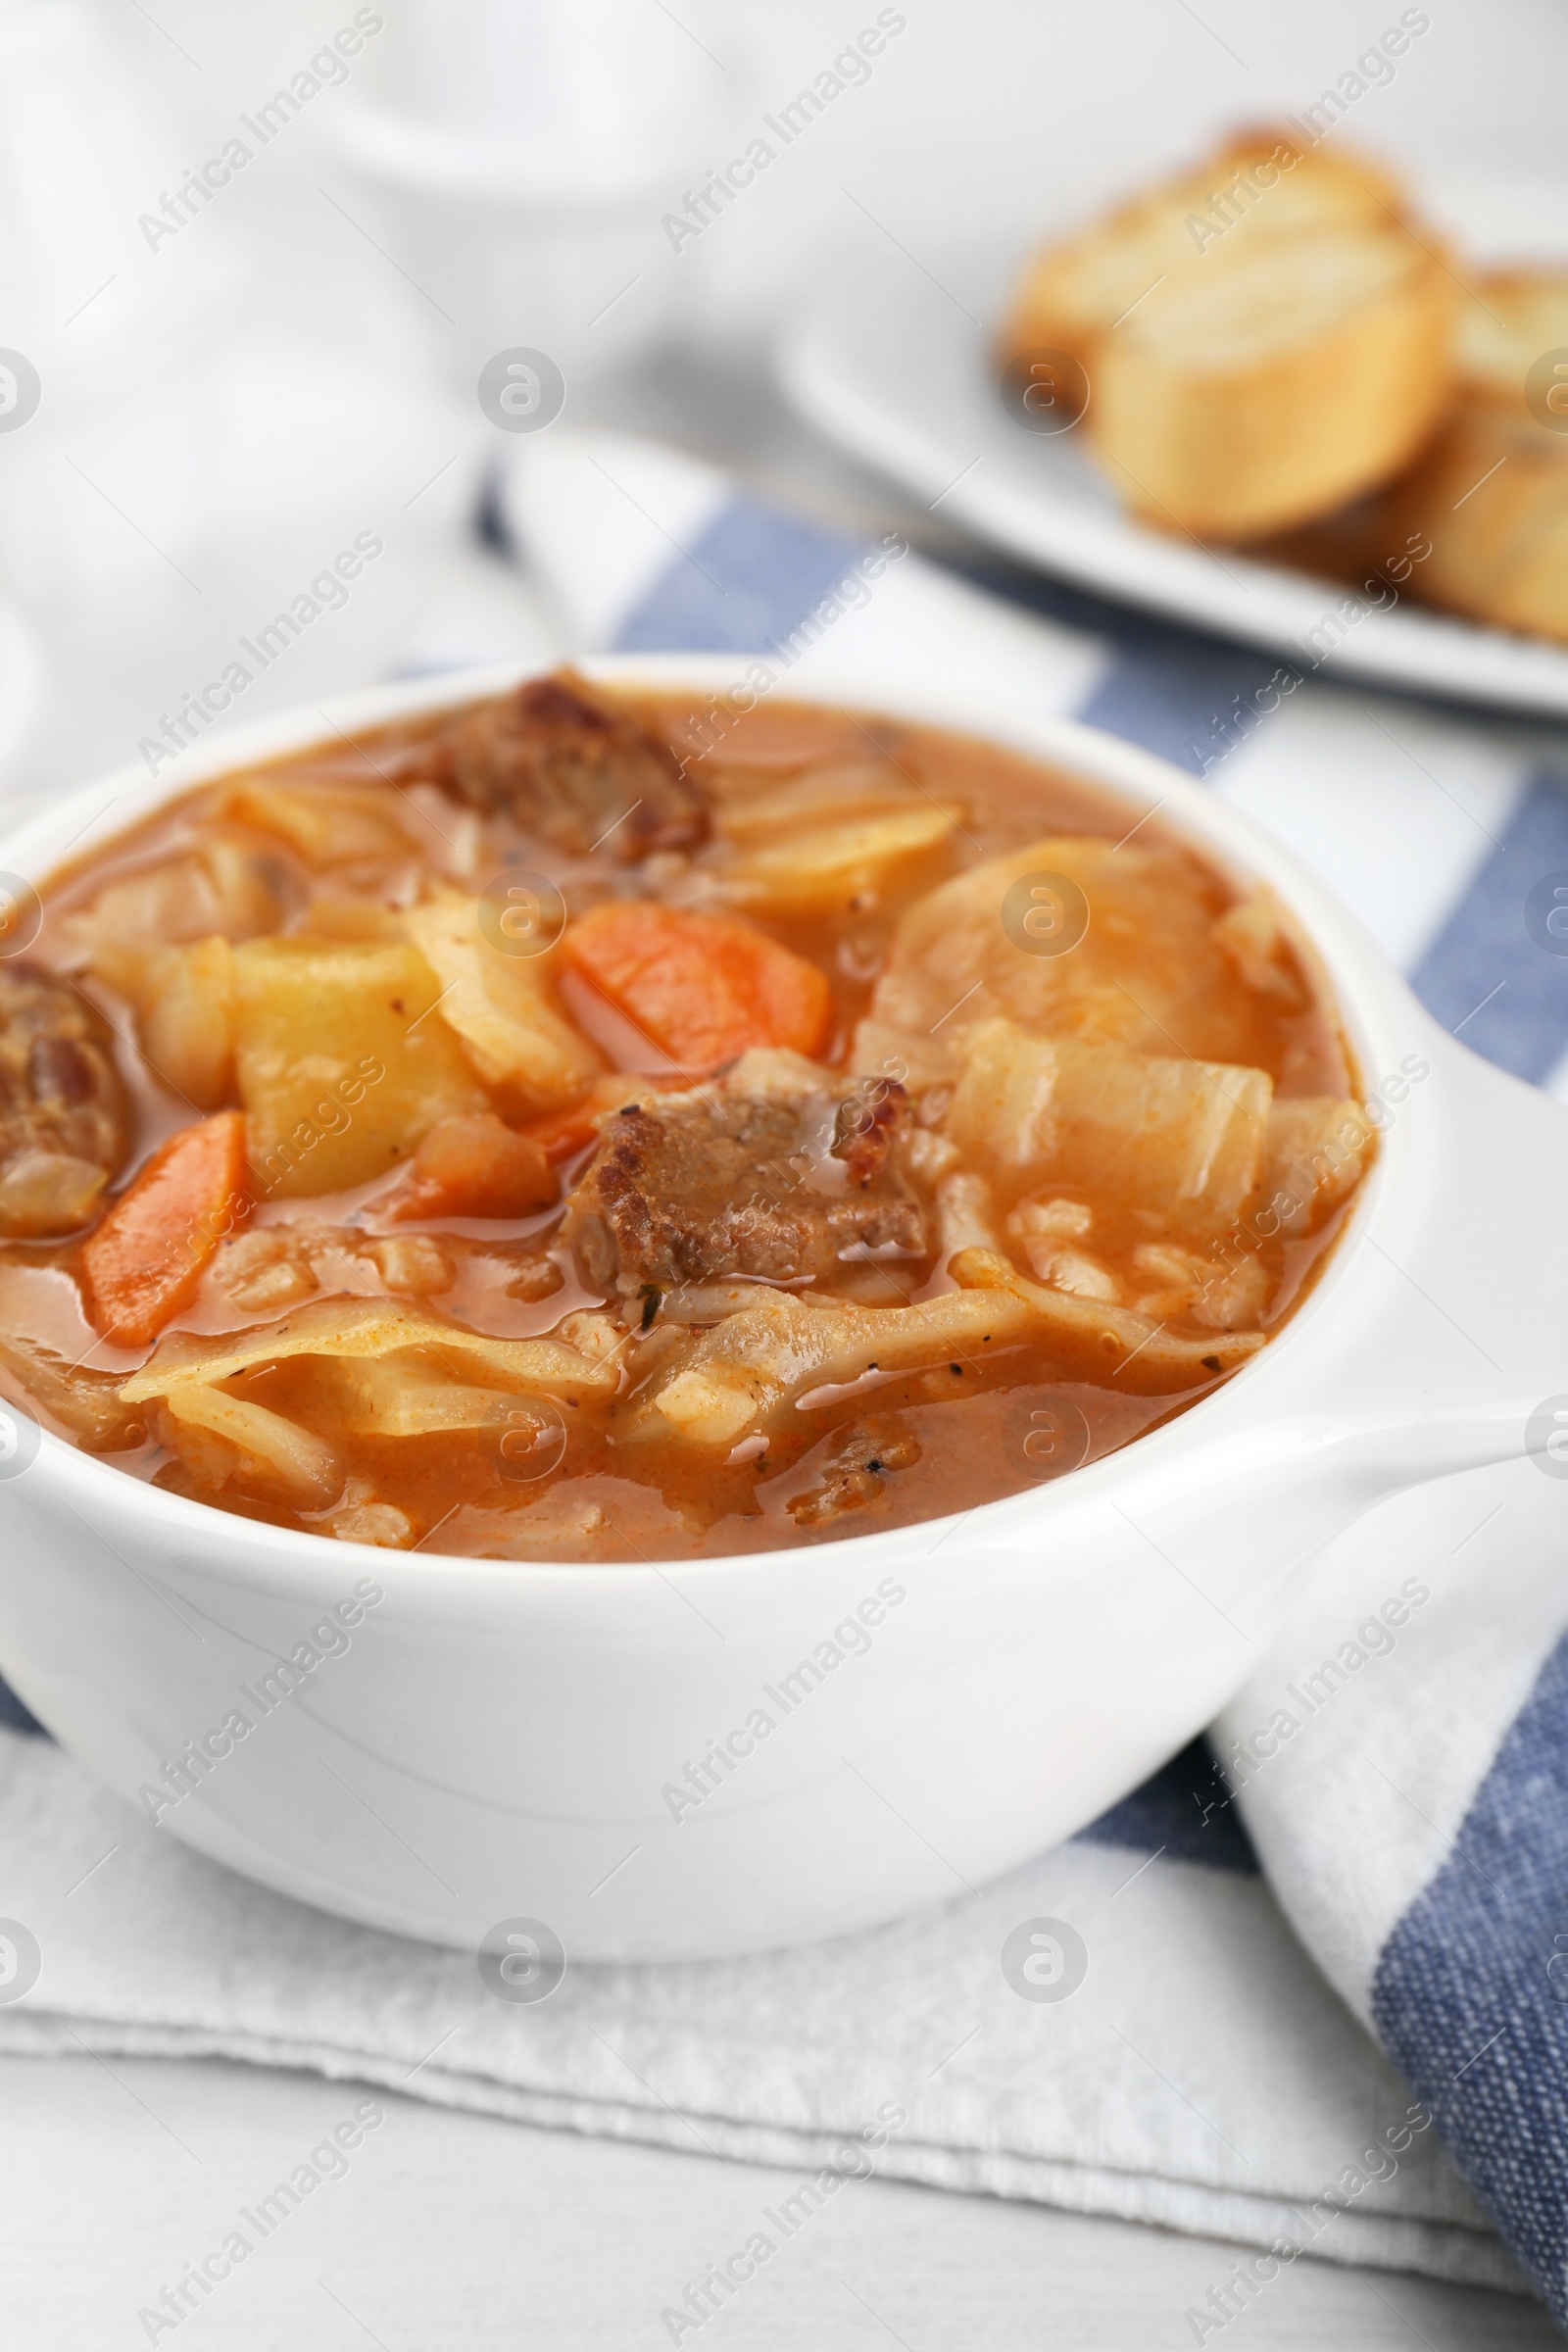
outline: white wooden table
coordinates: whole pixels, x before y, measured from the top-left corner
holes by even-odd
[[[325,2183],[179,2325],[155,2340],[226,2352],[619,2352],[672,2340],[661,2315],[705,2269],[739,2245],[796,2177],[749,2166],[515,2127],[378,2095],[386,2115],[339,2180]],[[213,2062],[96,2061],[0,2059],[0,2340],[18,2352],[123,2352],[148,2340],[137,2314],[202,2257],[366,2095],[362,2087]],[[1247,2249],[1127,2225],[868,2180],[825,2208],[719,2314],[679,2339],[745,2352],[1175,2352],[1195,2339],[1184,2315]],[[1306,2260],[1275,2279],[1222,2337],[1248,2348],[1355,2347],[1355,2352],[1546,2352],[1561,2341],[1542,2312],[1523,2299]]]

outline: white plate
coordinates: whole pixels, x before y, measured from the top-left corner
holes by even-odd
[[[936,257],[930,270],[886,246],[853,254],[780,355],[783,379],[792,401],[818,429],[1009,555],[1110,598],[1263,647],[1307,674],[1357,679],[1541,713],[1568,713],[1568,650],[1423,611],[1409,604],[1366,610],[1342,635],[1323,625],[1349,591],[1330,581],[1152,531],[1124,514],[1077,430],[1050,438],[1015,425],[1000,398],[986,347],[1013,270],[994,249]],[[1489,234],[1471,244],[1522,246],[1488,221]]]

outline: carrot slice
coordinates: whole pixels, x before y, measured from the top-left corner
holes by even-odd
[[[146,1346],[190,1298],[220,1243],[249,1211],[245,1119],[238,1111],[225,1111],[176,1133],[155,1152],[82,1246],[80,1265],[89,1315],[103,1338],[124,1347]]]
[[[452,1114],[436,1122],[417,1145],[408,1185],[391,1212],[394,1220],[447,1215],[479,1218],[518,1219],[555,1202],[560,1189],[539,1142],[505,1125],[493,1112]]]
[[[646,901],[607,903],[591,910],[565,932],[562,949],[573,968],[675,1062],[691,1072],[710,1072],[753,1046],[785,1047],[808,1055],[821,1050],[832,1027],[833,1005],[827,978],[816,967],[740,918],[695,912]]]

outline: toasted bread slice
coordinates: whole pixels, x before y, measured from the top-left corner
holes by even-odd
[[[1456,342],[1457,390],[1462,403],[1490,405],[1516,416],[1528,414],[1524,382],[1538,361],[1568,346],[1568,270],[1512,269],[1473,276],[1473,293],[1461,306]],[[1564,434],[1568,436],[1568,374],[1557,379],[1564,389],[1549,405],[1551,413],[1562,417]]]
[[[1463,312],[1458,339],[1459,392],[1449,422],[1413,470],[1379,503],[1377,534],[1392,543],[1424,533],[1433,550],[1409,584],[1423,600],[1491,624],[1568,642],[1568,372],[1525,390],[1531,371],[1557,351],[1568,353],[1568,272],[1512,270],[1481,277]]]
[[[1040,259],[1008,317],[999,348],[1015,361],[1026,348],[1065,350],[1089,377],[1089,438],[1130,505],[1152,524],[1213,539],[1246,540],[1300,525],[1374,487],[1409,464],[1436,424],[1449,393],[1455,288],[1442,256],[1407,227],[1396,186],[1370,167],[1265,134],[1232,145],[1212,167],[1137,201],[1105,225]]]
[[[1205,284],[1187,284],[1168,301],[1156,295],[1102,347],[1090,378],[1099,403],[1090,420],[1094,445],[1133,507],[1153,522],[1214,539],[1243,540],[1300,523],[1337,506],[1407,465],[1437,420],[1448,378],[1452,302],[1447,275],[1419,245],[1396,231],[1306,233],[1256,252]]]
[[[1267,128],[1241,133],[1192,172],[1131,199],[1106,220],[1044,250],[1030,264],[996,338],[996,356],[1001,368],[1037,348],[1059,349],[1086,366],[1096,346],[1155,284],[1190,272],[1207,277],[1261,242],[1318,230],[1378,225],[1400,208],[1397,184],[1361,159],[1305,150],[1287,133]]]

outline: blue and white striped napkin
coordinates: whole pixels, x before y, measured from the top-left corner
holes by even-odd
[[[1359,1659],[1239,1794],[1198,1744],[1075,1841],[932,1915],[797,1953],[647,1970],[582,1965],[546,2007],[521,2011],[488,1999],[470,1959],[344,1925],[248,1886],[153,1829],[41,1739],[0,1730],[0,1914],[25,1921],[44,1956],[33,1991],[0,2009],[0,2049],[213,2052],[364,2078],[456,2106],[763,2162],[832,2166],[839,2137],[890,2103],[905,2115],[874,2162],[884,2175],[1145,2220],[1258,2248],[1182,2316],[1200,2344],[1237,2318],[1299,2253],[1540,2291],[1562,2318],[1568,2213],[1568,1998],[1567,1582],[1560,1577],[1561,1491],[1519,1463],[1389,1504],[1332,1546],[1277,1643],[1212,1736],[1229,1755],[1327,1655]],[[761,652],[806,695],[826,649],[889,679],[931,673],[1104,727],[1157,751],[1256,813],[1341,892],[1445,1023],[1512,1071],[1568,1093],[1568,967],[1532,947],[1520,911],[1534,881],[1568,864],[1568,805],[1546,738],[1314,681],[1271,695],[1275,662],[1122,614],[1043,584],[966,582],[892,546],[873,580],[859,546],[762,507],[710,470],[636,441],[550,434],[520,447],[499,491],[506,530],[559,622],[562,648]],[[1005,1936],[1038,1917],[1069,1920],[1089,1947],[1090,1973],[1070,2000],[1020,2000],[998,1966]],[[669,2309],[699,2311],[685,2289],[725,2247],[672,2249]]]

